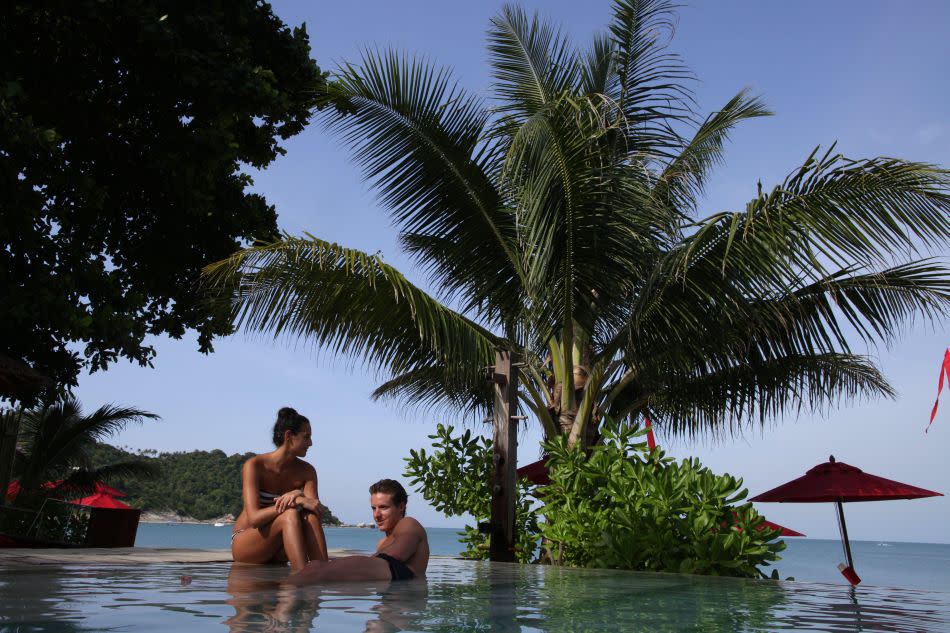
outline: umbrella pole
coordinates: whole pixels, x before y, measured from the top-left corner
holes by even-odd
[[[854,567],[851,550],[844,515],[842,502],[839,499],[836,503],[839,521],[839,525],[841,529],[841,533],[844,545],[848,565],[853,571]]]

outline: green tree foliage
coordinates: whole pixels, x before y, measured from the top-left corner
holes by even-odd
[[[202,520],[214,519],[230,514],[236,516],[242,511],[242,467],[254,453],[226,455],[222,450],[161,453],[151,457],[152,451],[145,451],[139,456],[106,444],[98,444],[95,450],[94,461],[102,465],[136,458],[148,464],[158,473],[155,477],[147,479],[117,479],[114,485],[130,496],[125,501],[134,507],[147,511],[168,511]],[[326,525],[339,525],[340,521],[325,505],[321,521]]]
[[[460,542],[466,545],[462,558],[484,559],[488,557],[489,545],[488,535],[479,531],[477,523],[490,521],[491,507],[492,440],[483,436],[474,436],[468,429],[459,437],[453,437],[454,427],[439,424],[435,434],[427,436],[433,441],[431,455],[425,449],[411,450],[404,473],[414,488],[438,511],[448,516],[470,515],[477,521],[475,526],[466,525]],[[530,562],[534,557],[539,539],[537,517],[531,497],[532,486],[527,480],[521,479],[516,492],[515,511],[516,538],[515,547],[517,561]]]
[[[276,236],[276,213],[262,196],[246,191],[251,182],[241,165],[263,168],[283,152],[278,143],[300,132],[307,123],[324,76],[311,58],[306,29],[286,27],[266,3],[254,0],[184,3],[173,0],[75,1],[54,3],[13,1],[0,4],[0,252],[0,353],[27,362],[59,384],[73,384],[82,366],[95,371],[122,357],[147,365],[155,352],[143,339],[158,333],[180,338],[189,328],[197,331],[201,351],[210,352],[213,337],[231,332],[228,310],[203,301],[194,288],[202,266],[230,254],[251,240]]]
[[[13,464],[13,478],[19,482],[21,490],[16,499],[17,505],[31,505],[49,495],[66,498],[82,497],[91,492],[95,483],[121,480],[147,478],[155,474],[153,465],[129,455],[105,463],[96,459],[98,442],[116,434],[129,424],[158,418],[155,414],[131,408],[106,405],[85,416],[80,403],[72,398],[23,410],[7,410],[3,415],[18,418],[17,450]],[[51,488],[47,484],[51,482],[58,484]]]
[[[765,577],[763,568],[778,560],[785,543],[775,540],[779,533],[762,525],[763,518],[749,503],[741,503],[747,494],[740,479],[713,473],[693,458],[678,463],[657,449],[648,455],[641,430],[608,420],[603,428],[603,441],[587,450],[568,446],[567,437],[559,436],[545,443],[551,484],[538,487],[523,479],[519,482],[516,516],[517,555],[523,563],[533,559],[539,540],[544,545],[541,559],[556,565],[751,577]],[[449,516],[471,515],[481,522],[490,519],[491,440],[467,431],[456,438],[453,427],[438,426],[430,455],[423,449],[410,451],[405,474],[414,486],[437,510]],[[461,541],[467,545],[464,558],[488,558],[487,536],[468,525]]]
[[[501,346],[523,357],[522,401],[548,438],[567,434],[570,443],[592,444],[603,416],[636,420],[649,413],[661,433],[688,437],[735,432],[785,414],[821,410],[846,398],[893,394],[872,359],[855,352],[854,344],[893,342],[914,317],[938,322],[950,311],[950,275],[944,261],[928,259],[928,253],[945,254],[950,238],[950,171],[886,156],[857,160],[817,150],[772,188],[750,183],[750,201],[742,208],[710,214],[702,194],[710,172],[723,161],[725,144],[736,125],[771,114],[759,98],[741,91],[708,116],[698,113],[689,92],[689,72],[667,46],[677,17],[669,0],[615,0],[609,28],[582,48],[574,47],[555,27],[508,4],[491,20],[487,53],[494,79],[490,102],[462,89],[448,71],[407,55],[373,50],[339,70],[329,92],[343,107],[323,111],[389,210],[405,251],[427,275],[434,297],[377,257],[304,235],[258,245],[209,268],[208,276],[235,299],[239,323],[248,330],[300,338],[355,359],[388,376],[373,397],[398,399],[406,405],[487,412],[493,395],[481,372]]]

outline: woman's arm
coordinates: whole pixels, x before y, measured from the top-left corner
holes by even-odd
[[[320,504],[318,492],[318,483],[315,469],[311,468],[303,488],[303,494],[297,497],[295,501],[296,505],[316,514],[318,518],[321,518]]]

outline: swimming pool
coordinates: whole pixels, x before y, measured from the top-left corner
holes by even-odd
[[[352,584],[287,588],[279,582],[288,574],[284,568],[218,564],[87,565],[43,566],[0,570],[0,631],[100,631],[107,630],[164,631],[420,631],[431,632],[478,631],[504,632],[697,631],[950,631],[950,593],[881,588],[793,582],[779,582],[598,570],[581,570],[436,558],[431,561],[427,580],[396,583]]]

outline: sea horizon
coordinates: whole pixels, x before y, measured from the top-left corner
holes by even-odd
[[[944,541],[929,541],[899,540],[882,538],[878,539],[861,539],[849,538],[850,543],[862,542],[867,543],[908,544],[931,545],[945,545],[950,546],[950,540]],[[140,524],[204,525],[213,526],[217,523],[222,523],[226,526],[233,525],[235,521],[199,520],[171,521],[141,519]],[[343,522],[339,525],[324,525],[323,529],[340,529],[345,528],[368,529],[375,529],[373,523],[364,524]],[[832,537],[815,537],[803,536],[801,537],[787,537],[783,538],[787,543],[791,540],[800,541],[826,541],[839,542],[839,539]],[[465,526],[438,526],[424,525],[425,530],[452,530],[464,533]]]
[[[932,591],[950,592],[950,544],[876,540],[851,540],[851,546],[855,567],[865,586],[910,587]],[[785,538],[786,547],[776,564],[762,569],[767,574],[777,568],[779,578],[814,583],[847,584],[836,567],[845,557],[840,540],[808,537]],[[205,523],[141,523],[136,540],[136,547],[169,547],[191,549],[225,549],[229,547],[231,530]],[[378,538],[378,530],[367,528],[326,526],[328,548],[368,552],[374,551]],[[462,528],[427,527],[431,554],[435,556],[458,557],[464,548],[457,540]]]

